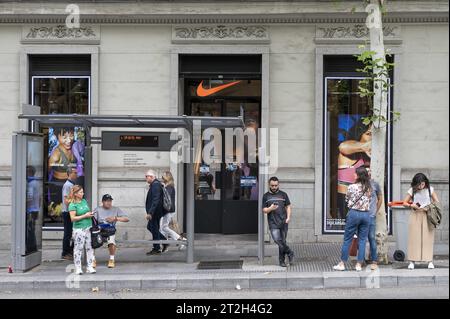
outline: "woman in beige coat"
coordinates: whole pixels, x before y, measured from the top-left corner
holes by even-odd
[[[427,220],[427,215],[424,208],[433,202],[439,202],[438,198],[434,190],[430,185],[428,178],[422,173],[418,173],[413,178],[411,185],[404,200],[405,205],[410,206],[412,210],[409,220],[408,245],[407,258],[410,262],[408,269],[414,269],[414,262],[428,262],[428,268],[433,270],[434,266],[432,261],[433,259],[434,231],[435,230],[434,226],[430,225]]]

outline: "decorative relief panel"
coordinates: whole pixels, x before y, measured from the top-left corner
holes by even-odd
[[[193,43],[216,42],[234,42],[269,43],[269,36],[268,27],[257,25],[208,25],[206,26],[174,26],[172,29],[172,42],[177,43]]]
[[[68,28],[67,26],[60,24],[62,25],[44,26],[24,26],[22,29],[22,43],[72,43],[87,43],[98,44],[100,41],[100,31],[98,26],[81,25],[79,28]]]

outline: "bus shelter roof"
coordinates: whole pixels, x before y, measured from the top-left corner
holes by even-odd
[[[32,120],[43,126],[73,126],[96,127],[108,127],[151,128],[185,128],[189,129],[194,125],[194,121],[198,121],[202,128],[208,128],[212,127],[220,129],[227,128],[244,128],[244,123],[241,116],[235,117],[219,117],[197,116],[167,116],[113,115],[91,115],[69,114],[50,114],[46,115],[24,114],[20,114],[17,118],[22,119]]]

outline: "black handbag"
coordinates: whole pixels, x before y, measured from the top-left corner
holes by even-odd
[[[92,218],[93,225],[90,229],[91,237],[91,247],[95,249],[101,247],[103,244],[103,239],[101,234],[101,230],[98,225],[98,223],[95,217]]]

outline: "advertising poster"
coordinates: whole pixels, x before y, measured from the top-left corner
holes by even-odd
[[[362,166],[370,168],[371,146],[372,136],[371,127],[364,124],[362,119],[367,115],[355,114],[339,114],[338,119],[337,146],[337,156],[335,159],[338,164],[331,167],[337,167],[337,173],[331,175],[336,177],[335,183],[337,184],[337,196],[333,197],[337,200],[332,216],[327,216],[327,230],[343,230],[345,227],[345,220],[348,210],[345,199],[346,192],[349,185],[355,182],[355,172],[357,168]]]
[[[81,127],[57,127],[53,128],[49,128],[48,135],[48,172],[45,183],[45,188],[44,222],[45,226],[62,226],[62,200],[62,188],[68,177],[68,172],[69,168],[75,168],[77,175],[76,184],[84,186],[84,163],[85,141],[85,130]]]

